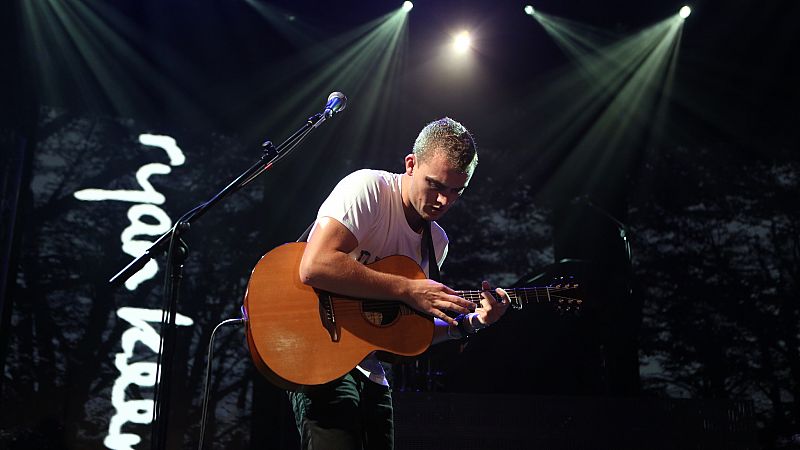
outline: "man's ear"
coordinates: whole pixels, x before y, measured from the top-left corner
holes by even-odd
[[[406,156],[404,160],[405,166],[405,173],[410,176],[414,175],[413,174],[413,171],[416,165],[416,156],[412,153],[411,153]]]

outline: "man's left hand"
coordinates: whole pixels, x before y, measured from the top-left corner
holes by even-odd
[[[478,329],[487,327],[496,322],[504,315],[510,304],[510,299],[506,291],[501,288],[496,288],[494,292],[496,296],[492,294],[491,288],[488,281],[482,281],[482,299],[479,306],[475,309],[476,316],[471,323]]]

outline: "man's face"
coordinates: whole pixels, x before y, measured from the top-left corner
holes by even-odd
[[[412,153],[405,158],[406,168],[406,174],[411,176],[411,184],[409,188],[409,201],[418,214],[426,221],[439,220],[461,195],[469,182],[471,175],[451,165],[441,153],[434,151],[426,160],[421,162]]]

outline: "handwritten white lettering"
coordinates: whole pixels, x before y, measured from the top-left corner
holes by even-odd
[[[171,172],[171,166],[159,163],[149,163],[138,169],[135,177],[142,190],[120,190],[86,189],[75,192],[74,195],[77,199],[85,201],[104,201],[108,200],[141,203],[130,208],[128,214],[131,225],[124,230],[121,237],[123,251],[132,256],[137,257],[143,254],[152,243],[146,240],[135,240],[135,236],[158,236],[169,230],[172,225],[171,220],[163,210],[155,205],[163,204],[165,200],[164,195],[154,189],[149,180],[150,176],[156,174],[165,175]],[[175,139],[168,136],[145,134],[141,134],[138,142],[151,147],[158,147],[165,151],[172,166],[184,165],[185,157],[182,151],[177,145]],[[158,273],[158,266],[156,260],[150,260],[142,269],[125,281],[125,287],[132,292],[143,282],[153,278]],[[151,217],[157,221],[157,225],[151,225],[140,221],[145,216]]]
[[[123,432],[123,427],[126,423],[147,424],[152,421],[154,403],[153,399],[126,399],[126,389],[131,385],[142,387],[154,387],[156,382],[157,363],[146,361],[128,362],[134,355],[138,341],[157,354],[161,335],[149,324],[161,322],[162,310],[122,307],[117,312],[118,316],[132,326],[122,334],[121,341],[122,352],[115,355],[115,366],[121,375],[113,383],[111,401],[116,411],[109,424],[109,432],[103,444],[113,450],[133,450],[133,446],[141,442],[141,437],[136,434]],[[143,145],[161,148],[168,155],[170,165],[155,163],[145,164],[136,171],[136,178],[141,190],[124,190],[86,189],[75,192],[74,196],[81,201],[119,201],[137,203],[129,208],[127,215],[130,225],[123,230],[120,237],[123,252],[134,257],[142,255],[153,243],[145,239],[135,239],[140,236],[158,236],[168,231],[172,225],[171,219],[159,206],[166,201],[166,197],[155,189],[149,179],[153,175],[165,175],[171,172],[171,167],[184,164],[185,156],[173,138],[161,135],[141,134],[138,141]],[[156,260],[150,260],[144,267],[125,282],[126,289],[133,291],[142,283],[155,277],[158,271]],[[178,326],[191,326],[193,322],[191,318],[178,314],[175,321]],[[142,218],[151,218],[147,223]]]
[[[153,399],[126,400],[125,390],[132,384],[142,387],[153,387],[156,382],[157,362],[136,362],[129,364],[128,360],[134,357],[135,343],[140,342],[157,354],[161,335],[148,323],[157,323],[161,321],[162,310],[123,307],[117,311],[117,315],[132,326],[122,334],[122,352],[116,354],[115,365],[121,375],[115,380],[112,390],[112,404],[117,411],[110,421],[108,436],[104,440],[104,446],[114,450],[133,450],[132,446],[141,442],[141,437],[135,434],[122,432],[122,428],[125,423],[147,424],[151,422],[154,404]],[[188,326],[193,324],[192,318],[177,314],[175,323],[179,326]]]

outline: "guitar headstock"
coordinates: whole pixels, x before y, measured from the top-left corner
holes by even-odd
[[[571,313],[579,311],[583,304],[584,298],[580,284],[571,276],[560,276],[553,279],[550,284],[506,289],[510,297],[512,309],[522,310],[526,304],[537,304],[546,305],[562,313]]]
[[[583,304],[581,287],[574,276],[560,276],[555,278],[547,287],[550,292],[550,299],[555,309],[562,314],[569,313],[575,313],[579,312]]]

